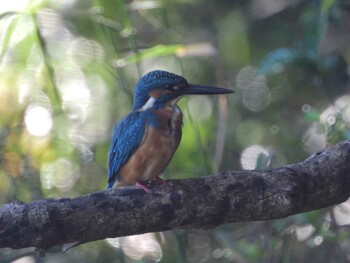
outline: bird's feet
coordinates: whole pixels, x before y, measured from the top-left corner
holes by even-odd
[[[142,184],[136,181],[135,185],[140,188],[144,190],[145,192],[150,193],[151,191],[151,189],[147,186],[149,186],[153,183],[155,183],[159,185],[165,185],[166,183],[167,182],[158,176],[157,177],[147,183],[147,185]]]
[[[147,193],[151,193],[151,190],[146,186],[136,181],[135,185],[140,188],[142,189]]]
[[[166,180],[164,180],[158,176],[156,178],[151,181],[152,182],[154,182],[160,185],[165,185],[166,184]]]

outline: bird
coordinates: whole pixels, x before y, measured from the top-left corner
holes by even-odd
[[[147,192],[150,192],[148,185],[152,180],[162,185],[165,181],[159,177],[165,169],[172,158],[180,143],[182,134],[183,115],[177,104],[178,100],[184,96],[189,95],[199,95],[226,94],[234,92],[229,89],[203,85],[191,84],[183,77],[176,74],[161,70],[154,70],[142,76],[135,86],[132,111],[114,125],[112,132],[112,139],[108,155],[108,179],[107,190],[118,186],[135,185],[141,188]]]

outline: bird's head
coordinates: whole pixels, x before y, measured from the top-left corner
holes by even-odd
[[[189,84],[186,79],[178,75],[164,71],[156,70],[148,73],[141,78],[135,87],[134,101],[133,110],[145,110],[151,108],[159,109],[169,105],[174,105],[180,97],[187,95],[221,94],[233,93],[232,90],[222,88],[192,84]]]

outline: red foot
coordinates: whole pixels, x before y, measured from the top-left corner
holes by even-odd
[[[166,183],[167,182],[158,176],[156,178],[152,180],[154,182],[160,185],[165,185]]]
[[[142,189],[147,193],[151,193],[151,190],[147,187],[144,185],[143,185],[136,181],[135,185],[140,188]]]

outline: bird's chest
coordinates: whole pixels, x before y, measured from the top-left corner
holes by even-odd
[[[182,127],[182,113],[178,106],[176,105],[172,107],[168,107],[164,109],[154,111],[155,117],[156,122],[154,123],[150,122],[148,126],[149,131],[154,138],[152,138],[154,142],[159,141],[158,144],[161,141],[169,145],[179,143],[181,139]]]
[[[155,111],[155,123],[150,122],[147,127],[145,136],[142,144],[146,144],[146,148],[150,149],[149,154],[154,157],[154,159],[170,159],[176,150],[180,142],[182,133],[182,113],[179,108],[176,106],[172,108],[171,107],[164,109]]]
[[[163,172],[165,168],[170,161],[179,145],[181,140],[182,128],[182,114],[179,108],[175,106],[177,108],[168,108],[155,111],[155,123],[150,122],[147,126],[145,136],[141,144],[140,150],[144,157],[145,169],[142,173],[142,180],[149,180]]]
[[[120,173],[123,183],[146,182],[155,178],[162,173],[173,156],[181,140],[182,126],[182,114],[179,108],[175,105],[174,107],[169,107],[159,110],[152,110],[147,113],[147,124],[144,131],[144,136],[139,146],[132,155],[125,165],[121,168]]]

